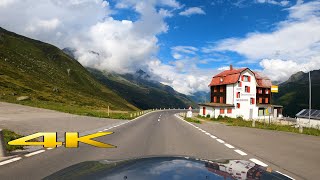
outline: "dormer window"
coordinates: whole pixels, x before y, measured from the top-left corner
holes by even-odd
[[[242,77],[242,81],[246,82],[250,82],[251,81],[251,77],[246,75],[243,75]]]
[[[223,78],[221,76],[220,81],[221,82],[223,82]]]

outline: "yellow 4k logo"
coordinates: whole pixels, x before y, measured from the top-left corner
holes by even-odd
[[[63,144],[62,142],[57,142],[57,133],[55,132],[39,132],[34,134],[27,136],[8,142],[9,145],[22,145],[26,146],[26,145],[30,146],[34,146],[41,145],[46,148],[54,148]],[[66,132],[65,135],[65,147],[68,148],[78,148],[80,142],[101,148],[113,148],[117,147],[115,146],[97,141],[91,139],[98,137],[108,135],[114,133],[112,132],[100,132],[79,137],[79,136],[78,132]],[[29,140],[31,140],[39,137],[43,137],[43,142],[33,142]]]

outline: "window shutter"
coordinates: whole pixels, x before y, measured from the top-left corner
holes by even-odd
[[[250,93],[250,86],[248,86],[248,93]]]
[[[251,82],[251,76],[248,76],[248,82]]]
[[[242,82],[239,82],[239,87],[242,87]]]
[[[242,81],[244,81],[244,75],[242,75],[241,78]]]

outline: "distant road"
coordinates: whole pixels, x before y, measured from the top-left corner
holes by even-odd
[[[114,149],[101,149],[81,144],[80,148],[76,149],[66,149],[63,147],[44,151],[30,157],[24,157],[19,161],[0,166],[0,175],[1,179],[40,179],[62,169],[77,163],[85,161],[107,159],[111,160],[122,159],[145,156],[162,155],[176,155],[189,156],[208,159],[242,159],[258,161],[266,164],[279,171],[297,179],[318,179],[320,175],[318,170],[320,146],[320,138],[303,135],[247,128],[233,127],[210,123],[190,125],[186,122],[175,117],[174,114],[180,111],[169,110],[165,111],[160,111],[151,113],[131,122],[124,121],[120,126],[114,127],[109,131],[114,131],[114,134],[97,139],[97,140],[118,146]]]

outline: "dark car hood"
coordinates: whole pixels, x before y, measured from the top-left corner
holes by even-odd
[[[90,161],[77,164],[61,170],[43,179],[108,179],[123,180],[127,179],[129,180],[133,179],[138,180],[150,179],[155,180],[184,179],[182,180],[191,179],[223,179],[289,179],[289,178],[280,174],[267,169],[254,163],[243,160],[223,160],[215,161],[203,160],[185,157],[149,157],[145,158],[116,161],[110,161],[106,160],[100,161]]]

